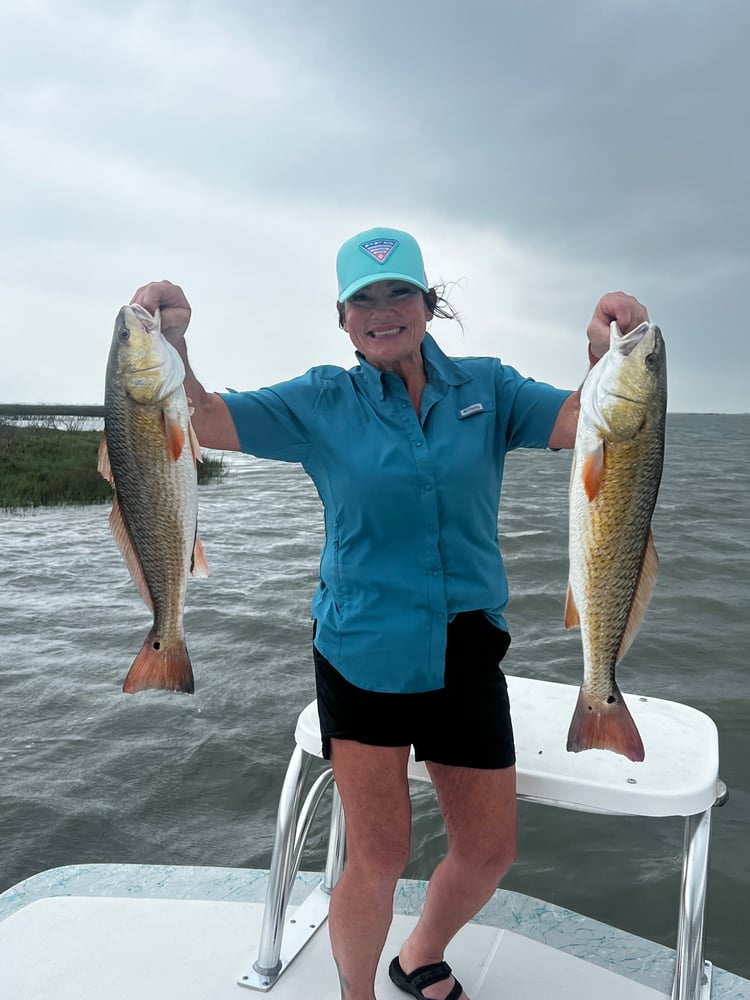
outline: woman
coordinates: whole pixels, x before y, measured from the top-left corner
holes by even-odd
[[[516,818],[514,750],[505,680],[499,665],[510,641],[503,614],[508,588],[497,541],[497,516],[505,452],[516,447],[570,448],[574,443],[580,395],[526,379],[494,358],[449,359],[425,330],[434,313],[453,315],[427,282],[419,246],[408,233],[380,227],[350,238],[337,257],[339,322],[356,348],[358,364],[349,371],[327,365],[269,389],[223,395],[206,392],[189,367],[184,337],[191,311],[181,288],[164,281],[141,287],[132,300],[152,311],[161,308],[162,329],[186,362],[185,387],[195,409],[193,424],[202,445],[301,463],[315,483],[324,505],[326,532],[319,586],[313,602],[315,668],[324,755],[330,759],[343,803],[347,830],[347,865],[330,902],[329,929],[344,999],[374,1000],[374,977],[391,921],[394,888],[409,858],[411,814],[406,768],[411,744],[429,769],[446,825],[449,850],[430,880],[422,916],[388,969],[394,983],[411,996],[442,1000],[469,1000],[443,959],[446,946],[492,895],[514,858]],[[608,348],[611,320],[627,331],[646,318],[646,309],[631,296],[613,292],[600,299],[588,329],[590,362],[595,363]]]

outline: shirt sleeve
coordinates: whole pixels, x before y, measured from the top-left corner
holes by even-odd
[[[225,393],[220,394],[227,406],[234,422],[242,451],[258,457],[293,462],[303,462],[311,443],[311,416],[321,389],[314,369],[300,377],[259,390]]]
[[[562,405],[570,394],[570,390],[561,390],[546,383],[523,377],[513,369],[504,366],[504,379],[510,378],[515,390],[507,427],[507,450],[518,448],[546,448],[553,428]]]

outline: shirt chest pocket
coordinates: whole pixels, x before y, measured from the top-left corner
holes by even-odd
[[[467,478],[467,482],[476,475],[483,476],[488,463],[495,451],[496,431],[496,409],[494,400],[471,398],[464,404],[456,408],[452,431],[450,435],[453,451],[451,462],[454,471]]]

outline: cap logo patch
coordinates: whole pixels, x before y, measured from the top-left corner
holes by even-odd
[[[379,263],[383,265],[398,244],[397,240],[388,238],[372,239],[359,245],[361,249]]]

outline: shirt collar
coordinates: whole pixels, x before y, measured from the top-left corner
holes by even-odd
[[[428,381],[432,381],[432,372],[433,370],[446,385],[456,386],[462,384],[470,380],[470,377],[458,362],[444,354],[430,333],[426,333],[422,345],[422,354],[426,364]]]
[[[469,376],[457,361],[444,354],[430,333],[425,333],[421,348],[426,370],[428,382],[438,388],[445,386],[456,386],[471,380]],[[360,371],[365,379],[365,383],[370,390],[375,392],[381,400],[385,397],[384,383],[382,378],[386,373],[376,368],[369,363],[361,352],[355,351],[360,367]]]

